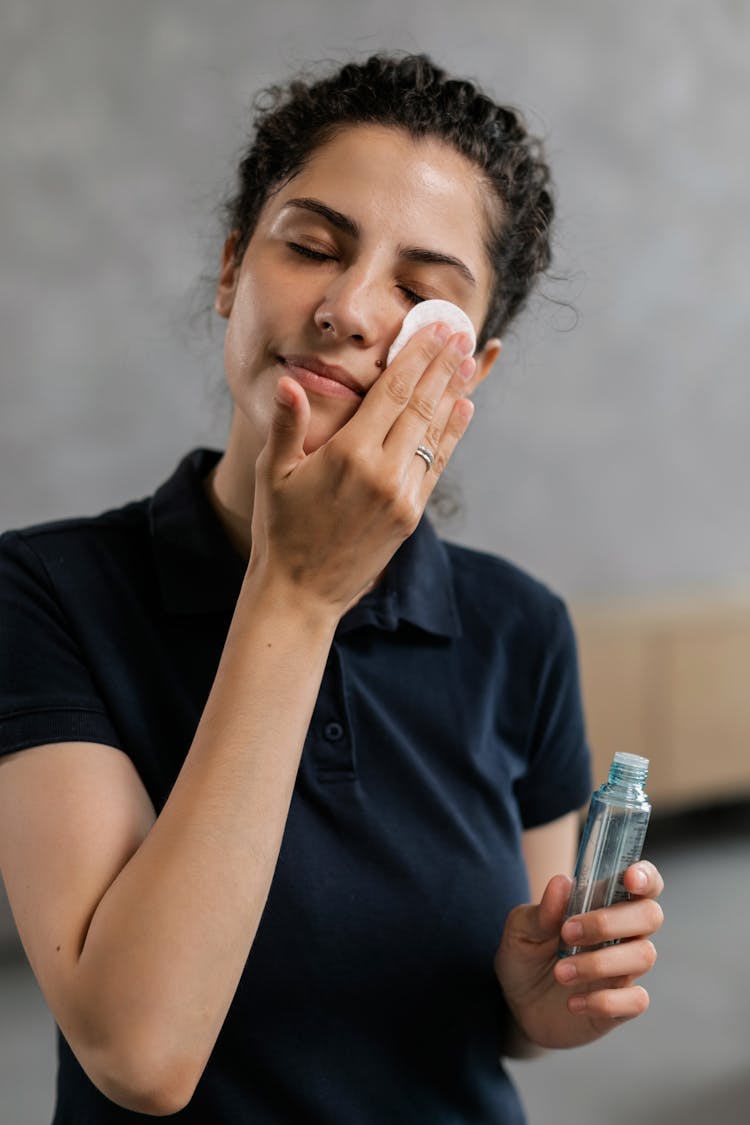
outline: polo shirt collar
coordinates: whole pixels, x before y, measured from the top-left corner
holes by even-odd
[[[159,583],[165,608],[172,613],[202,613],[232,611],[238,597],[246,566],[239,553],[235,551],[204,491],[202,482],[221,457],[220,451],[197,448],[183,458],[172,476],[154,493],[149,506],[150,531]]]
[[[423,517],[412,535],[401,545],[388,566],[383,580],[342,618],[337,631],[341,634],[365,625],[374,625],[386,630],[394,631],[405,622],[427,633],[448,637],[460,636],[461,630],[450,561],[445,546],[438,538],[427,517]]]
[[[221,457],[221,451],[197,448],[183,458],[173,475],[154,493],[149,506],[150,531],[159,583],[165,608],[172,613],[233,612],[247,564],[233,547],[205,493],[202,482]],[[368,625],[393,631],[404,621],[430,634],[451,637],[461,633],[450,562],[445,546],[441,543],[426,517],[422,519],[413,534],[402,544],[389,565],[383,581],[343,617],[336,632],[340,635]]]

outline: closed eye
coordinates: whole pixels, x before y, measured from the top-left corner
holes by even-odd
[[[301,256],[312,260],[321,262],[326,261],[334,261],[338,260],[335,255],[327,254],[312,249],[296,242],[288,242],[287,245],[293,252]],[[409,302],[415,305],[427,299],[405,285],[397,286],[405,296]]]
[[[399,286],[399,288],[411,303],[416,305],[427,299],[405,286]]]
[[[333,255],[329,255],[318,251],[315,251],[303,245],[292,242],[286,243],[292,251],[304,257],[317,261],[331,261],[336,259]]]

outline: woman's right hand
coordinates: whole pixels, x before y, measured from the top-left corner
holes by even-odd
[[[248,574],[261,574],[290,588],[298,597],[308,597],[340,615],[373,584],[399,546],[415,529],[436,482],[472,419],[473,405],[464,395],[475,368],[469,337],[438,324],[420,330],[370,389],[354,416],[320,448],[307,455],[303,448],[312,412],[303,388],[288,375],[280,378],[268,440],[257,461],[251,552]],[[429,468],[415,450],[422,443],[434,453],[434,464]]]

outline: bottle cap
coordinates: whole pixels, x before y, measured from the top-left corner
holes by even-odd
[[[642,786],[645,782],[648,774],[649,764],[649,759],[638,755],[624,752],[615,752],[610,769],[609,778],[610,783],[618,783],[633,784]]]
[[[649,759],[641,756],[625,752],[615,752],[613,762],[635,769],[648,771],[649,763]]]

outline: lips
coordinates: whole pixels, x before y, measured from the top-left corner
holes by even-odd
[[[328,364],[318,357],[313,355],[288,355],[278,357],[283,365],[289,368],[291,374],[304,384],[308,382],[315,384],[316,380],[305,380],[305,373],[311,373],[313,377],[317,376],[322,381],[327,381],[346,389],[359,397],[364,397],[365,389],[347,369],[337,365]],[[325,390],[324,382],[320,382],[320,389]],[[315,389],[314,385],[309,389]],[[335,388],[331,387],[332,393]]]

